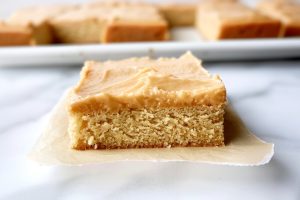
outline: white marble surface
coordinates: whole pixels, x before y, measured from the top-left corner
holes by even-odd
[[[49,112],[66,89],[77,81],[80,66],[63,67],[59,66],[51,66],[39,68],[0,68],[0,199],[137,199],[201,199],[250,199],[295,200],[300,199],[300,83],[300,60],[288,61],[245,62],[227,63],[213,63],[205,64],[211,72],[221,74],[227,86],[229,97],[234,107],[250,129],[258,136],[269,142],[275,143],[275,155],[269,164],[258,167],[239,167],[219,166],[203,164],[175,163],[127,162],[77,167],[64,167],[60,166],[48,167],[36,165],[25,158],[27,154],[39,136],[41,127],[41,120],[45,114]],[[53,0],[49,1],[33,0],[10,0],[0,5],[0,18],[4,18],[17,7],[36,4],[60,2],[82,2],[86,0]]]
[[[257,167],[240,167],[218,166],[203,164],[175,163],[126,162],[76,167],[68,167],[56,166],[48,167],[36,165],[26,159],[26,155],[40,134],[42,117],[53,107],[66,88],[74,84],[78,78],[80,66],[51,66],[40,68],[0,68],[0,199],[165,199],[198,199],[202,197],[212,199],[251,199],[293,200],[300,199],[300,117],[300,60],[282,61],[241,62],[229,63],[207,63],[206,65],[211,72],[221,74],[226,84],[229,97],[234,107],[250,129],[258,136],[269,142],[275,143],[275,156],[268,165]]]

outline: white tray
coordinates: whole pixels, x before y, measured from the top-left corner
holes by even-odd
[[[166,42],[149,42],[109,44],[77,45],[56,45],[29,47],[0,47],[0,66],[30,66],[37,65],[42,66],[64,64],[80,64],[87,60],[98,60],[117,59],[135,56],[148,56],[152,57],[167,56],[177,56],[189,50],[193,52],[198,57],[206,61],[244,60],[265,59],[293,58],[300,57],[300,38],[263,39],[235,40],[226,40],[214,42],[204,41],[194,28],[177,28],[171,31],[172,41]]]

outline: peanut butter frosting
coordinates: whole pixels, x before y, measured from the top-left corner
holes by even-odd
[[[86,62],[81,73],[81,78],[78,84],[74,89],[71,99],[70,107],[71,111],[86,112],[90,112],[94,110],[110,110],[117,111],[125,107],[130,108],[157,107],[187,106],[200,105],[212,105],[221,104],[226,101],[226,93],[224,85],[219,76],[212,76],[201,66],[201,62],[189,52],[176,59],[177,58],[161,58],[154,60],[147,57],[139,58],[134,58],[118,61],[97,62],[91,61]]]

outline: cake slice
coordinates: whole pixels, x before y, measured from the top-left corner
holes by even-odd
[[[208,146],[224,146],[223,124],[224,108],[226,104],[226,92],[224,84],[218,76],[212,76],[201,66],[201,62],[189,52],[178,58],[162,58],[154,60],[147,57],[126,59],[118,61],[97,62],[87,61],[81,72],[81,78],[78,84],[71,93],[69,105],[69,126],[68,130],[71,141],[71,147],[78,150],[95,149],[136,148],[191,146],[197,147]]]
[[[27,28],[31,29],[33,35],[34,43],[38,45],[41,45],[53,43],[54,41],[52,30],[49,24],[49,20],[53,18],[55,16],[59,14],[75,8],[77,6],[69,5],[60,5],[54,6],[37,6],[27,7],[19,10],[12,14],[8,20],[8,23],[18,26],[23,26]]]
[[[202,5],[200,4],[207,2],[212,2],[217,3],[226,1],[231,2],[235,2],[238,0],[195,0],[186,2],[179,3],[181,2],[176,2],[166,1],[168,2],[158,4],[157,7],[163,16],[168,22],[168,23],[171,27],[186,26],[193,26],[195,25],[195,21],[197,9],[198,5]]]
[[[196,25],[198,29],[202,34],[206,38],[210,40],[228,39],[239,38],[262,38],[279,37],[280,33],[281,25],[279,21],[264,15],[259,12],[248,7],[238,2],[224,1],[226,2],[216,2],[212,1],[201,4],[198,8],[196,20]]]
[[[158,5],[157,6],[160,12],[168,22],[168,23],[171,27],[182,26],[193,26],[195,21],[195,16],[197,4],[190,4],[170,3],[167,3]]]
[[[26,27],[10,25],[4,22],[1,22],[0,20],[0,46],[7,46],[26,45],[30,45],[32,40],[32,34],[30,30],[31,29],[26,28]]]
[[[296,1],[290,0],[277,0],[269,1],[271,0],[265,1],[267,0],[260,2],[257,7],[259,10],[269,16],[281,21],[282,25],[283,23],[282,35],[288,37],[296,36],[300,36],[300,3]]]
[[[153,6],[136,4],[137,5],[121,5],[115,8],[111,14],[108,22],[104,30],[102,37],[102,42],[106,43],[119,42],[125,42],[148,41],[160,41],[167,40],[169,35],[168,32],[168,26],[166,21],[160,14],[157,9]]]
[[[112,11],[113,7],[110,5],[104,5],[106,6],[92,8],[86,6],[66,12],[57,16],[51,20],[51,25],[53,29],[54,34],[58,43],[99,43],[105,26],[107,22],[109,15]]]

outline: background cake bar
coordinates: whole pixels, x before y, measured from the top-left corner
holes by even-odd
[[[8,20],[8,23],[14,25],[20,26],[24,26],[31,29],[31,30],[33,34],[34,43],[37,44],[49,44],[54,42],[54,37],[52,31],[52,30],[49,24],[49,20],[61,13],[75,8],[75,6],[69,5],[60,5],[54,6],[36,6],[24,8],[19,10],[12,14]]]
[[[32,41],[32,34],[31,30],[25,27],[21,26],[17,26],[9,25],[5,23],[0,21],[0,46],[5,46],[24,45],[30,45]]]
[[[282,35],[287,37],[292,36],[300,36],[300,3],[296,1],[288,0],[272,0],[274,1],[266,0],[268,1],[263,1],[257,6],[259,10],[263,13],[281,21],[282,25],[283,23]]]
[[[238,2],[224,1],[226,2],[208,2],[201,4],[198,8],[197,16],[196,21],[196,25],[198,29],[202,34],[206,38],[212,40],[224,39],[237,38],[259,38],[278,37],[280,34],[281,25],[279,21],[266,16]]]
[[[165,4],[157,5],[159,10],[164,17],[168,22],[168,23],[171,27],[182,26],[193,26],[195,21],[195,16],[197,4],[178,4],[172,3],[174,4],[168,3],[170,4]]]
[[[124,42],[147,41],[160,41],[167,40],[169,35],[167,22],[163,18],[155,7],[146,5],[148,6],[141,5],[133,6],[128,5],[126,6],[121,6],[114,9],[104,30],[102,38],[102,42],[106,43],[117,42]]]
[[[60,43],[99,43],[103,32],[104,27],[106,24],[108,18],[107,13],[111,12],[112,7],[108,5],[104,7],[89,8],[89,9],[85,7],[72,10],[59,15],[51,20],[51,25],[56,38],[56,41]]]

